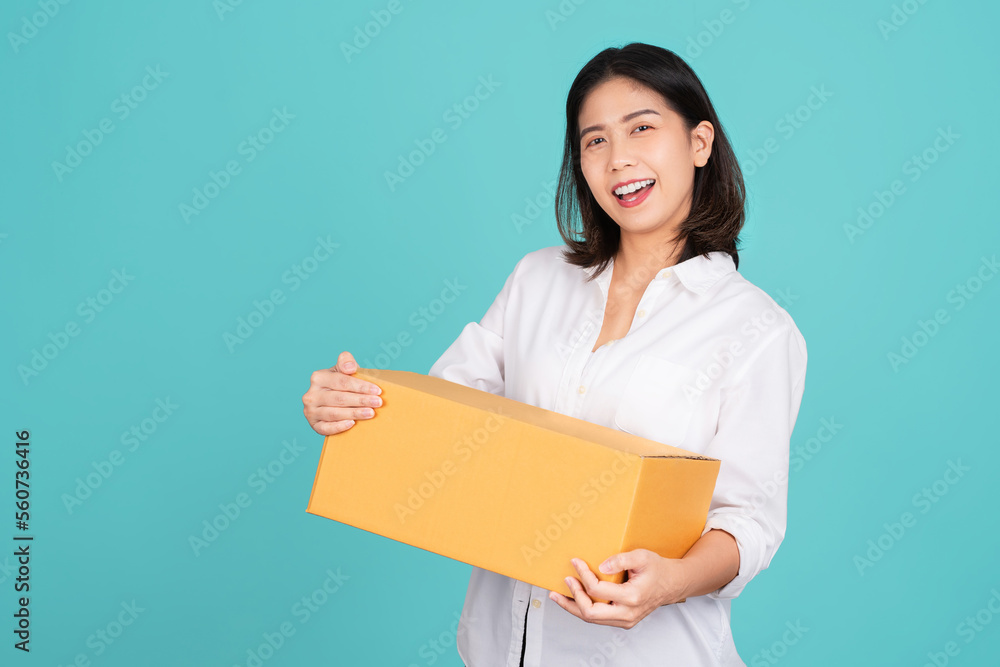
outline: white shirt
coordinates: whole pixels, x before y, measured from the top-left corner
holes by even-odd
[[[717,591],[658,608],[630,630],[585,622],[550,601],[547,590],[477,567],[473,568],[460,623],[456,648],[468,667],[518,666],[526,617],[525,667],[583,667],[589,665],[676,665],[685,667],[744,665],[735,648],[730,628],[730,603],[756,574],[768,566],[785,534],[789,443],[803,393],[807,357],[805,341],[786,310],[735,270],[733,259],[725,251],[702,255],[659,271],[644,290],[627,335],[592,352],[602,325],[614,263],[588,284],[585,279],[591,272],[563,261],[561,245],[529,252],[517,264],[480,322],[470,322],[429,371],[430,375],[713,457],[722,462],[705,529],[720,528],[735,536],[741,560],[737,577]]]

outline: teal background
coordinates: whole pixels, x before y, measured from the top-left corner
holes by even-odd
[[[640,40],[676,50],[700,75],[745,168],[749,199],[740,272],[787,306],[810,347],[806,391],[792,441],[793,457],[831,419],[843,426],[790,476],[788,535],[773,562],[733,605],[733,632],[743,659],[753,665],[923,665],[955,641],[954,665],[994,665],[1000,650],[1000,616],[969,636],[958,628],[998,591],[996,383],[1000,280],[989,281],[960,309],[947,296],[1000,249],[995,201],[1000,9],[993,3],[606,2],[400,3],[401,11],[348,62],[340,47],[389,3],[244,2],[221,14],[211,2],[70,2],[17,46],[11,42],[40,4],[15,0],[0,9],[3,106],[0,247],[3,322],[1,526],[2,544],[13,544],[14,431],[31,430],[32,653],[13,650],[14,573],[1,555],[2,664],[70,665],[81,654],[94,665],[245,665],[248,653],[286,621],[296,629],[265,665],[459,665],[448,633],[462,605],[470,567],[304,512],[323,440],[303,419],[301,399],[313,370],[331,366],[345,349],[367,366],[403,331],[413,337],[388,366],[425,373],[468,321],[480,319],[518,259],[531,250],[560,243],[551,204],[519,228],[516,219],[556,176],[561,155],[566,91],[580,68],[602,48]],[[393,191],[383,176],[438,127],[448,138]],[[61,182],[51,167],[105,117],[115,128]],[[247,340],[230,350],[223,336],[276,288],[285,298]],[[252,503],[198,555],[188,541],[242,492]],[[242,170],[188,223],[178,210],[232,159]],[[907,363],[893,369],[888,357],[941,308],[950,317]],[[898,178],[906,190],[852,243],[844,229]],[[117,449],[125,461],[70,513],[63,499]],[[241,142],[267,125],[275,107],[295,116],[250,163],[238,150]],[[916,520],[880,559],[860,572],[856,560],[907,510]],[[17,370],[71,321],[81,330],[27,382]],[[914,182],[904,164],[949,127],[960,137]],[[135,278],[89,323],[77,308],[123,269]],[[134,452],[123,446],[122,434],[152,415],[158,398],[178,406]],[[157,65],[167,76],[122,120],[111,105]],[[409,318],[438,297],[448,278],[469,286],[440,316],[419,329]],[[339,246],[296,290],[282,276],[314,251],[319,236]],[[913,497],[942,478],[951,459],[971,468],[923,514]],[[304,622],[293,606],[322,585],[329,569],[349,578]],[[457,127],[443,116],[490,75],[500,85]],[[832,93],[791,136],[776,124],[806,102],[814,85]],[[110,646],[92,638],[133,601],[144,611]],[[250,480],[291,442],[305,449],[262,489]],[[793,646],[783,642],[787,622],[809,629]],[[883,36],[895,6],[908,20]],[[779,149],[755,165],[769,137]]]

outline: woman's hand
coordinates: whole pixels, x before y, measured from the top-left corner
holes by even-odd
[[[585,621],[630,629],[659,606],[683,602],[687,597],[703,595],[716,591],[739,575],[740,553],[736,539],[727,531],[713,528],[702,535],[681,559],[665,558],[647,549],[638,549],[609,557],[600,567],[601,573],[610,574],[628,571],[628,580],[622,584],[600,581],[584,562],[578,559],[571,561],[579,574],[579,579],[567,577],[567,584],[575,596],[571,598],[551,591],[549,597],[562,607]],[[610,601],[607,603],[593,602],[592,597]]]
[[[580,579],[567,577],[565,581],[575,596],[571,598],[553,591],[548,596],[567,611],[588,622],[630,629],[659,606],[683,601],[686,597],[686,566],[681,559],[667,559],[647,549],[639,549],[611,556],[599,568],[606,575],[628,570],[628,581],[619,584],[600,580],[581,559],[571,559]],[[592,596],[609,601],[606,603],[593,601]]]
[[[347,430],[353,426],[356,419],[368,419],[374,416],[374,408],[382,406],[382,400],[377,394],[381,393],[381,389],[373,383],[350,377],[358,368],[352,355],[345,351],[338,358],[338,363],[333,368],[317,370],[312,374],[310,388],[303,396],[304,414],[313,429],[321,435],[334,435]]]

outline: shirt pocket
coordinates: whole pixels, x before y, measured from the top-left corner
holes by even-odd
[[[623,431],[672,446],[681,446],[686,436],[695,408],[694,399],[685,394],[685,386],[691,391],[696,387],[697,372],[685,366],[648,354],[641,354],[622,392],[620,401],[614,417],[614,424]]]

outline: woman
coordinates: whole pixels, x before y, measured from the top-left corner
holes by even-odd
[[[730,632],[730,602],[771,561],[785,533],[789,442],[803,394],[807,355],[804,340],[788,313],[738,273],[737,241],[744,221],[744,186],[737,159],[698,77],[675,53],[655,46],[634,43],[602,51],[581,70],[568,93],[565,148],[555,208],[563,245],[531,251],[518,262],[481,321],[470,323],[431,368],[429,374],[720,459],[721,467],[703,535],[681,559],[668,559],[643,549],[612,555],[602,563],[572,562],[579,576],[567,580],[573,598],[474,567],[460,623],[458,650],[465,664],[475,666],[684,665],[742,665]],[[352,356],[344,351],[333,369],[316,372],[304,400],[306,418],[321,435],[338,433],[371,416],[380,399],[365,394],[370,384],[349,376],[357,369]],[[600,582],[593,571],[628,573],[625,583]]]

